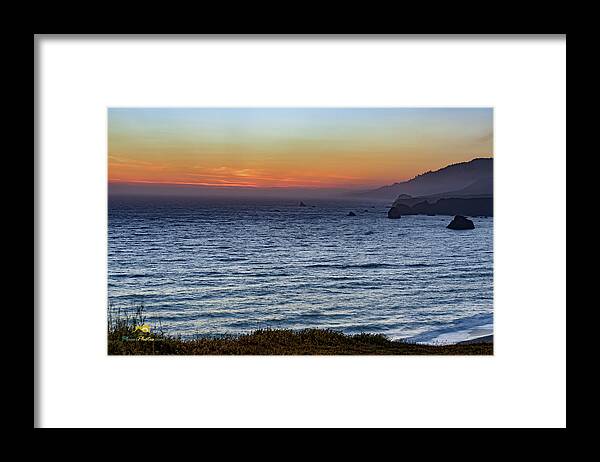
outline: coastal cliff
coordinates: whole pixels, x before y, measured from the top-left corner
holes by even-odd
[[[451,165],[439,170],[422,174],[408,181],[381,188],[375,192],[388,194],[392,191],[399,192],[388,213],[388,218],[399,218],[403,215],[436,215],[493,216],[493,158],[478,158],[471,161]]]
[[[358,196],[392,200],[401,198],[408,199],[418,197],[461,197],[484,196],[493,195],[493,158],[476,158],[470,161],[452,164],[435,171],[425,172],[407,181],[392,184],[373,190],[359,192]]]
[[[474,216],[493,216],[493,197],[478,197],[476,198],[444,198],[431,202],[426,200],[422,200],[412,205],[405,204],[405,200],[399,200],[395,201],[390,210],[391,214],[395,216],[404,215],[449,215],[453,216],[457,215]]]

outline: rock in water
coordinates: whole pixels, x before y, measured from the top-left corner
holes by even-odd
[[[355,213],[351,211],[352,212],[349,212],[347,216],[356,216],[356,214]]]
[[[392,219],[396,219],[401,218],[401,212],[399,207],[395,207],[390,208],[388,212],[388,218]]]
[[[300,207],[306,207],[306,204],[305,203],[301,201],[299,204]]]
[[[474,224],[472,221],[461,215],[456,215],[452,221],[447,226],[448,229],[459,230],[464,230],[475,229]]]

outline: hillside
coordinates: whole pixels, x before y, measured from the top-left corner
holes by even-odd
[[[451,197],[456,197],[479,195],[493,195],[493,158],[477,158],[470,161],[450,165],[438,170],[424,173],[404,182],[396,183],[373,190],[359,193],[364,197],[394,200],[400,195],[404,194],[416,197],[439,195],[439,197],[450,197],[447,193],[451,193]]]

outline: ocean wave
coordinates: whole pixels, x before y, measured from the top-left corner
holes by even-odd
[[[111,273],[113,274],[109,274],[109,278],[120,278],[118,279],[125,278],[147,278],[154,277],[155,275],[147,273]]]
[[[143,298],[149,317],[155,313],[169,323],[169,331],[175,334],[194,331],[215,333],[255,328],[261,318],[281,328],[328,327],[345,330],[354,328],[404,337],[435,331],[468,328],[468,322],[485,324],[486,319],[467,319],[471,314],[491,310],[493,302],[493,236],[491,219],[478,226],[475,234],[446,233],[447,219],[415,216],[396,221],[385,218],[388,209],[382,206],[349,220],[342,220],[348,211],[347,205],[330,204],[321,208],[298,209],[297,202],[268,204],[263,207],[250,204],[181,203],[166,199],[161,207],[153,203],[109,208],[108,297],[116,305],[135,305]],[[370,203],[355,207],[358,212],[372,207]],[[312,313],[305,318],[297,318],[298,313]],[[204,314],[215,313],[213,318]]]
[[[448,334],[456,334],[464,332],[466,338],[468,335],[468,331],[481,327],[485,327],[487,328],[493,324],[493,313],[491,311],[487,313],[481,313],[456,319],[452,321],[445,323],[440,327],[432,329],[420,334],[414,336],[407,339],[408,340],[415,343],[436,343],[436,339],[442,338]]]
[[[325,268],[348,269],[366,269],[389,268],[395,268],[399,266],[394,264],[380,263],[366,263],[364,264],[316,264],[306,265],[305,268]]]

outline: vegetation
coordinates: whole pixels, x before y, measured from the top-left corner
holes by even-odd
[[[389,339],[382,335],[374,334],[364,334],[348,335],[328,329],[306,329],[298,331],[278,329],[260,329],[251,333],[232,336],[189,339],[183,339],[165,334],[159,326],[158,332],[145,332],[145,319],[142,305],[132,315],[116,316],[109,314],[108,338],[108,355],[115,355],[489,355],[493,354],[493,343],[446,345],[442,346],[420,345]]]

